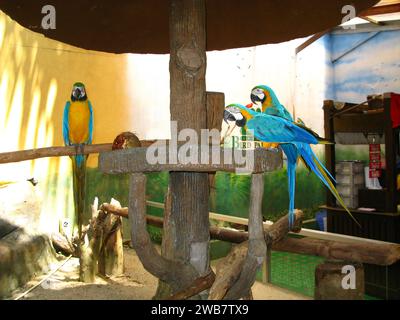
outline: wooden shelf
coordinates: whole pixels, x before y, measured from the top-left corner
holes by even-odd
[[[363,214],[370,214],[377,215],[394,217],[396,216],[400,216],[400,213],[398,212],[393,213],[374,211],[367,211],[355,209],[350,209],[348,210],[352,213]],[[322,209],[339,212],[342,213],[346,213],[347,215],[347,211],[344,209],[340,207],[335,207],[324,205],[318,207],[321,209]]]

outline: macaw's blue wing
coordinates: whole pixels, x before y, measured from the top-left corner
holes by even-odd
[[[88,139],[87,144],[92,144],[93,138],[93,131],[94,123],[93,108],[91,103],[88,99],[88,104],[90,112],[89,129],[89,135]]]
[[[63,119],[63,137],[65,145],[67,146],[71,144],[69,138],[69,112],[71,103],[68,100],[64,108]]]
[[[292,116],[289,112],[283,105],[279,104],[280,105],[276,105],[266,108],[264,112],[265,114],[278,116],[290,121],[293,121],[293,117]]]
[[[294,123],[277,116],[273,116],[261,113],[250,120],[247,125],[249,129],[254,130],[254,136],[258,139],[265,142],[284,143],[302,142],[310,144],[318,144],[318,139],[308,131],[298,126]]]

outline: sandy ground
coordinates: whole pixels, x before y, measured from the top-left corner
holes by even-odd
[[[33,300],[89,300],[93,299],[108,300],[147,300],[152,298],[156,291],[157,285],[157,279],[146,271],[139,260],[134,250],[126,247],[124,251],[125,267],[125,274],[119,277],[105,278],[98,277],[95,284],[85,284],[78,281],[78,259],[72,258],[61,268],[49,278],[23,297],[20,299]],[[255,300],[304,300],[309,298],[272,285],[265,285],[257,281],[253,287],[253,295]],[[35,278],[22,288],[15,291],[11,299],[15,299],[23,293],[37,284],[47,276],[43,275]],[[54,271],[57,267],[56,265],[51,267]],[[58,264],[62,265],[62,261]]]

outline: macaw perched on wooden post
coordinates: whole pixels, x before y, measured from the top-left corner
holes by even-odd
[[[329,172],[320,161],[312,150],[309,144],[329,144],[330,142],[320,137],[310,129],[301,124],[291,121],[279,116],[254,111],[253,109],[240,104],[231,104],[225,108],[224,115],[224,119],[226,122],[230,121],[235,122],[236,126],[241,127],[245,126],[249,129],[254,131],[254,137],[264,142],[270,142],[279,143],[286,155],[288,159],[289,195],[289,227],[293,226],[294,218],[295,175],[296,163],[298,157],[300,156],[310,168],[328,188],[343,207],[358,224],[344,203],[333,184],[334,179]]]
[[[70,101],[67,101],[64,109],[63,120],[63,135],[65,146],[75,146],[77,149],[77,155],[71,157],[72,161],[73,177],[73,187],[75,210],[75,215],[77,220],[79,239],[81,238],[83,218],[85,207],[85,191],[86,165],[87,155],[80,154],[83,150],[83,146],[92,143],[93,135],[93,109],[91,103],[88,99],[85,87],[83,83],[78,82],[73,85]]]

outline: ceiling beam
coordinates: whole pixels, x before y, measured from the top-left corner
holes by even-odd
[[[400,3],[397,3],[393,4],[387,5],[372,7],[370,8],[361,12],[359,15],[360,16],[369,16],[385,14],[396,13],[400,12]]]
[[[367,16],[360,16],[360,18],[364,20],[369,22],[370,23],[380,26],[384,26],[385,24],[384,22],[378,21]]]
[[[296,55],[316,41],[325,35],[329,33],[332,29],[327,29],[327,30],[317,33],[312,36],[296,48],[295,53],[296,51]]]

